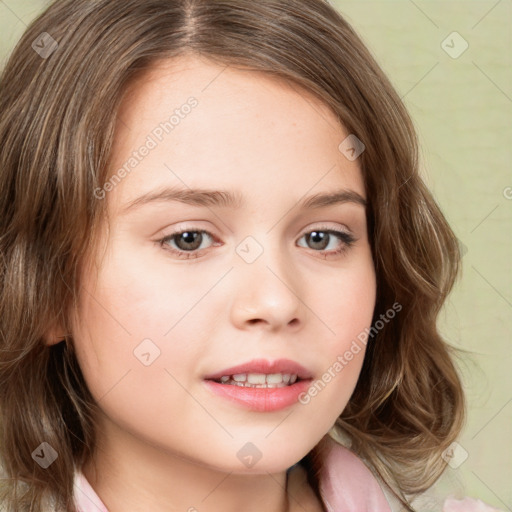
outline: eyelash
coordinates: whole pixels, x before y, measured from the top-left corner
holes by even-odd
[[[354,236],[348,233],[324,227],[318,227],[303,234],[301,238],[314,232],[319,232],[334,236],[343,242],[340,248],[326,252],[310,249],[315,252],[319,252],[325,254],[325,259],[330,256],[340,256],[349,250],[357,240]],[[191,251],[187,251],[171,248],[166,242],[174,240],[177,237],[185,233],[198,233],[205,234],[213,240],[217,239],[208,230],[182,229],[156,241],[161,247],[175,255],[181,259],[195,259],[199,257],[198,249]]]

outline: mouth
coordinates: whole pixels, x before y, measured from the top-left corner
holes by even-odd
[[[298,381],[312,379],[312,373],[300,364],[292,360],[286,359],[281,359],[270,362],[264,359],[257,359],[232,367],[224,369],[206,376],[204,380],[210,380],[225,384],[249,387],[281,387],[293,384]]]
[[[213,374],[206,376],[204,380],[207,387],[213,394],[220,396],[239,406],[253,411],[268,412],[279,410],[297,403],[300,394],[307,390],[312,379],[312,374],[306,369],[294,361],[282,359],[272,362],[260,359],[222,370]]]

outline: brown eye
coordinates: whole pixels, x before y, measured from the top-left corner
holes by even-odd
[[[329,243],[330,239],[332,235],[321,231],[314,231],[306,235],[306,240],[310,247],[314,249],[325,250]]]
[[[174,236],[173,238],[178,249],[186,251],[193,250],[197,250],[201,245],[203,238],[203,236],[201,232],[187,231]]]
[[[327,251],[327,254],[331,254],[340,253],[349,248],[356,240],[351,234],[345,232],[329,229],[317,229],[319,230],[314,230],[307,233],[301,237],[306,240],[306,246],[317,251],[325,251],[330,245],[331,249]]]
[[[195,257],[197,252],[208,247],[203,247],[203,243],[209,239],[213,242],[213,235],[203,230],[186,230],[174,233],[165,237],[159,241],[162,247],[166,247],[166,249],[179,255],[183,255],[185,257]]]

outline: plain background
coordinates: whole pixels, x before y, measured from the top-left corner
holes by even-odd
[[[469,405],[468,419],[453,460],[446,477],[464,482],[466,494],[505,510],[512,510],[512,347],[512,69],[512,0],[459,1],[423,0],[330,1],[342,13],[362,37],[394,84],[413,118],[420,138],[422,167],[425,179],[460,241],[464,253],[462,278],[451,295],[439,319],[440,329],[451,344],[473,352],[461,364]],[[41,0],[0,0],[0,67],[4,65],[7,57],[26,27],[48,2]]]

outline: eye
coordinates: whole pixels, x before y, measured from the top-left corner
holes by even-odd
[[[215,238],[210,232],[203,230],[186,229],[168,235],[157,241],[161,247],[177,256],[178,258],[187,259],[198,258],[203,250],[211,246]],[[304,234],[299,240],[305,239],[308,247],[322,254],[326,257],[343,253],[349,249],[357,239],[349,233],[328,228],[318,228]],[[304,247],[304,245],[299,244],[299,246]]]
[[[331,255],[340,254],[348,250],[356,240],[351,234],[341,231],[325,228],[318,228],[303,235],[300,240],[304,237],[309,247],[319,252],[324,250],[326,255]],[[331,250],[325,250],[331,247]]]
[[[197,251],[205,249],[203,242],[209,239],[213,241],[214,239],[213,235],[207,231],[203,230],[183,230],[171,234],[158,241],[160,245],[180,257],[186,259],[199,257]]]

